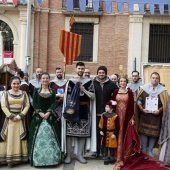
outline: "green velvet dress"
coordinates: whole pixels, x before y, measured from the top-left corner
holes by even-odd
[[[28,151],[29,155],[29,159],[32,166],[42,166],[57,165],[61,163],[61,156],[60,139],[60,135],[59,133],[57,120],[56,116],[54,112],[55,106],[55,91],[54,91],[50,89],[50,94],[46,94],[40,93],[40,89],[36,89],[34,90],[33,101],[34,113],[32,118],[29,135]],[[39,116],[38,112],[44,112],[42,113],[50,112],[52,112],[51,113],[47,120],[45,120]]]

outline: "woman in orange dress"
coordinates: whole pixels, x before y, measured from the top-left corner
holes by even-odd
[[[135,154],[137,151],[139,154],[140,150],[140,139],[136,131],[134,124],[134,95],[132,91],[127,89],[126,88],[128,81],[126,77],[125,76],[121,76],[118,82],[120,88],[115,90],[114,91],[112,98],[112,100],[117,101],[116,112],[118,115],[119,116],[120,128],[118,136],[118,142],[117,153],[116,164],[114,169],[117,170],[121,169],[121,168],[124,164],[125,159],[131,155]]]

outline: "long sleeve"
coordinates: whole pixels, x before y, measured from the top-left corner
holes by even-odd
[[[23,109],[21,113],[21,114],[26,115],[28,111],[30,106],[28,97],[26,93],[26,91],[24,95],[24,100],[25,104]]]
[[[35,87],[33,94],[33,107],[36,112],[42,111],[41,110],[39,105],[38,107],[38,91]]]
[[[115,126],[114,135],[118,135],[118,132],[120,128],[119,117],[118,115],[115,119]]]
[[[113,92],[112,97],[111,95],[111,100],[116,101],[116,96],[118,92],[118,89],[115,89]]]
[[[84,89],[83,92],[92,100],[96,99],[95,98],[95,91],[93,83],[93,81],[91,81],[91,83],[88,89]]]
[[[1,106],[4,113],[8,118],[13,119],[14,115],[15,114],[11,114],[9,110],[7,104],[7,100],[6,102],[7,98],[6,95],[8,95],[6,91],[5,91],[2,96],[1,101]]]
[[[101,130],[103,129],[103,115],[102,113],[100,120],[99,125],[98,125]]]

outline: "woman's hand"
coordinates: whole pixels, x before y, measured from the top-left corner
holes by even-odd
[[[49,118],[47,117],[49,117],[51,113],[50,112],[46,112],[48,113],[44,114],[44,118],[42,119],[46,119],[45,120]]]
[[[45,114],[42,112],[37,113],[39,114],[41,118],[44,118]]]
[[[16,118],[16,115],[12,120],[13,122],[17,122],[19,119]]]
[[[132,127],[135,123],[135,120],[133,119],[131,119],[130,123]]]

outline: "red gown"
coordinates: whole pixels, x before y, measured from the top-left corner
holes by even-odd
[[[114,169],[129,170],[145,170],[143,169],[152,170],[165,170],[170,169],[164,166],[159,162],[150,157],[146,160],[147,159],[144,159],[145,154],[140,150],[140,139],[136,131],[135,126],[131,126],[129,121],[133,118],[134,114],[134,105],[133,92],[130,90],[127,91],[127,93],[118,93],[118,89],[116,89],[113,94],[112,99],[113,100],[117,102],[116,111],[119,117],[120,123],[120,128],[118,136],[117,158],[117,162],[114,168]],[[123,162],[123,166],[119,163],[122,161]]]
[[[138,135],[134,126],[131,126],[130,122],[134,115],[134,103],[133,92],[130,90],[127,91],[127,93],[118,93],[118,90],[116,89],[113,94],[112,99],[113,100],[117,102],[116,111],[116,112],[118,115],[119,116],[120,128],[118,136],[117,158],[117,161],[118,163],[122,161],[124,162],[125,159],[131,155],[135,154],[135,152],[140,152],[140,139]]]

